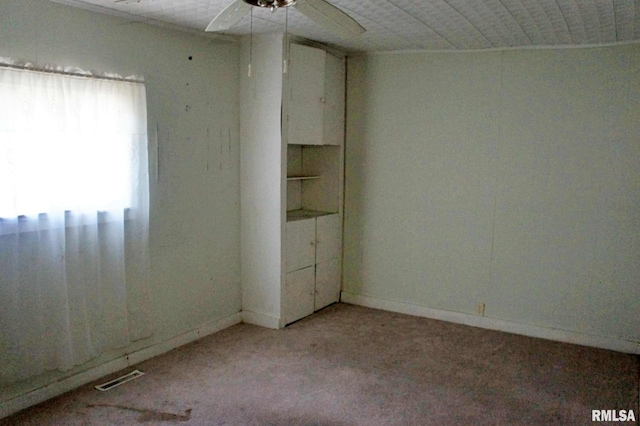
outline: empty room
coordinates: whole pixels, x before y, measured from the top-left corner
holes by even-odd
[[[0,425],[174,424],[197,425],[527,425],[638,424],[640,413],[640,0],[245,0],[0,0]]]

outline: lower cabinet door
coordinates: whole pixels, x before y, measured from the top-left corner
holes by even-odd
[[[287,273],[285,276],[285,289],[283,299],[283,316],[286,325],[314,313],[314,293],[315,267],[311,266],[297,271]]]
[[[314,310],[316,311],[338,301],[341,288],[341,281],[340,264],[338,259],[333,259],[316,265],[315,290],[315,297]]]

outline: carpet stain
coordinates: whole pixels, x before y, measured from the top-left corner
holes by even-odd
[[[190,421],[192,409],[187,409],[183,415],[139,408],[113,404],[91,404],[87,407],[101,407],[116,408],[118,409],[132,411],[140,413],[140,415],[137,419],[138,423],[155,422],[183,422]]]

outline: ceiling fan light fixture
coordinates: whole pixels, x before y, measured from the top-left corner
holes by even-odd
[[[233,2],[219,13],[210,23],[205,30],[209,32],[214,31],[226,31],[239,22],[245,15],[249,14],[253,7],[267,8],[273,12],[280,8],[285,8],[292,6],[299,12],[325,29],[345,38],[358,36],[367,30],[345,12],[333,5],[327,0],[233,0]]]
[[[297,0],[242,0],[247,4],[258,7],[267,8],[274,10],[278,8],[291,6],[295,4]]]

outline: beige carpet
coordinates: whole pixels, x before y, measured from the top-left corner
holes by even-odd
[[[130,371],[124,371],[0,421],[0,425],[129,425],[133,424],[234,425],[591,425],[591,409],[633,410],[638,417],[639,356],[547,341],[342,304],[337,304],[279,331],[241,324],[136,366],[146,375],[106,392],[98,392],[92,386]]]

